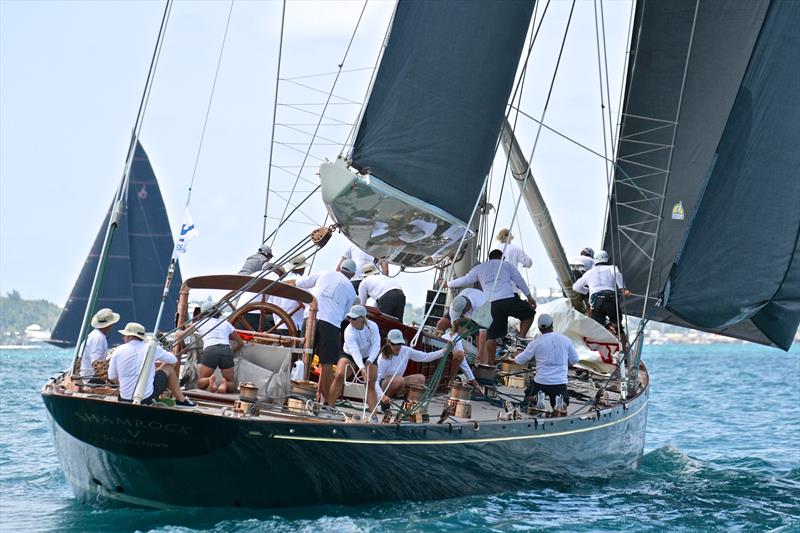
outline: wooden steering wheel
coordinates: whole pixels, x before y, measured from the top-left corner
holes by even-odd
[[[281,327],[288,330],[289,336],[298,337],[298,330],[290,314],[282,308],[274,304],[266,302],[252,302],[238,308],[229,316],[228,321],[237,329],[261,332],[271,334]],[[250,323],[246,320],[246,315],[253,311],[259,311],[259,321],[258,328],[254,329]],[[279,320],[272,327],[267,330],[264,329],[268,323],[264,318],[268,315],[274,315],[278,316]],[[298,309],[302,307],[298,302]]]

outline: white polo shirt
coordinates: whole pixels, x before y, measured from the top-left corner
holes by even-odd
[[[398,354],[391,357],[386,357],[381,354],[378,358],[378,371],[375,385],[375,389],[379,400],[383,397],[384,392],[380,385],[382,379],[394,376],[398,377],[402,377],[406,370],[409,360],[420,362],[429,362],[441,358],[444,354],[446,350],[442,349],[432,352],[423,352],[412,348],[404,344]]]
[[[479,283],[484,293],[491,296],[491,302],[515,296],[514,286],[518,287],[527,297],[531,294],[529,288],[517,269],[507,261],[493,259],[477,265],[471,269],[467,275],[455,279],[447,283],[449,288],[456,288],[467,287],[475,283]],[[495,286],[495,278],[499,268],[500,272]]]
[[[503,258],[514,266],[516,267],[520,267],[530,268],[533,264],[532,260],[518,245],[499,243],[498,249],[503,250]]]
[[[220,317],[218,318],[208,318],[199,325],[197,331],[203,338],[203,344],[205,348],[216,345],[223,345],[230,346],[230,336],[236,329],[225,319]]]
[[[316,297],[318,304],[317,320],[322,320],[339,328],[356,299],[356,293],[350,281],[341,272],[331,271],[323,271],[299,279],[295,285],[299,288],[308,289]],[[304,316],[308,317],[308,308],[305,309]]]
[[[355,281],[363,279],[363,268],[369,264],[375,264],[375,258],[354,245],[352,245],[346,249],[343,255],[344,258],[351,259],[356,263],[357,271],[351,280]]]
[[[354,360],[359,369],[364,368],[365,360],[375,365],[380,350],[381,344],[380,332],[376,323],[370,320],[366,319],[365,325],[361,330],[357,329],[350,324],[344,329],[344,344],[343,351],[351,356]]]
[[[370,296],[377,301],[389,291],[395,289],[402,289],[394,278],[390,278],[381,274],[373,274],[363,279],[360,284],[358,293],[361,305],[365,305]]]
[[[119,398],[132,401],[140,369],[146,353],[146,345],[142,340],[134,339],[114,349],[112,355],[108,375],[110,379],[119,381]],[[147,398],[153,394],[153,377],[155,373],[155,362],[161,362],[168,364],[174,364],[178,361],[174,355],[160,347],[156,346],[148,381],[143,398]]]
[[[588,256],[580,255],[578,256],[573,256],[568,259],[568,263],[571,265],[583,267],[587,271],[591,269],[594,265],[594,260]]]
[[[470,307],[462,316],[470,319],[475,309],[485,304],[488,298],[488,297],[485,293],[478,289],[472,288],[467,288],[460,291],[458,296],[462,296],[468,300],[470,304]],[[457,318],[451,309],[448,310],[451,322],[454,322]]]
[[[622,276],[618,268],[613,265],[602,264],[596,265],[581,276],[573,285],[574,290],[582,294],[592,294],[602,291],[616,291],[617,288],[621,289],[625,287]]]
[[[81,376],[87,377],[94,376],[95,372],[91,364],[98,360],[106,360],[108,349],[107,337],[98,329],[94,329],[87,337],[81,361]]]
[[[536,358],[536,372],[534,382],[544,385],[551,385],[566,384],[568,380],[567,376],[568,366],[578,362],[578,355],[570,339],[563,334],[553,332],[542,335],[528,344],[524,351],[519,354],[514,358],[514,362],[522,365],[527,364],[531,359]]]

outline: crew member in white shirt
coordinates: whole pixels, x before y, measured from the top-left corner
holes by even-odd
[[[349,259],[354,261],[357,268],[355,273],[351,279],[351,282],[355,291],[359,291],[359,286],[364,277],[363,269],[368,265],[379,265],[381,270],[384,274],[388,274],[388,263],[378,260],[355,245],[350,245],[345,251],[339,263],[339,269],[344,261]]]
[[[402,323],[403,319],[406,302],[406,297],[400,285],[394,279],[384,275],[380,272],[377,266],[373,264],[368,264],[363,269],[363,273],[364,277],[361,282],[358,289],[358,293],[361,305],[366,305],[367,301],[370,297],[376,301],[379,309],[383,313],[396,318]]]
[[[461,370],[470,385],[483,394],[483,389],[477,381],[470,367],[466,355],[466,351],[460,338],[453,346],[453,358],[451,366],[450,375],[455,378],[457,370]],[[467,335],[467,320],[461,319],[453,322],[453,328],[446,331],[442,336],[443,339],[450,341],[456,338],[456,334],[463,335]]]
[[[145,343],[145,328],[140,324],[132,322],[126,325],[125,329],[119,331],[123,336],[124,344],[116,348],[112,354],[108,374],[110,382],[119,383],[119,401],[126,402],[132,402],[140,370],[145,358],[147,347]],[[182,407],[196,407],[193,401],[185,397],[181,389],[173,365],[178,362],[176,357],[157,345],[149,372],[152,377],[143,394],[142,404],[150,404],[166,389],[170,390],[176,401],[176,405]],[[155,363],[159,363],[158,369]]]
[[[231,323],[221,316],[219,308],[208,317],[208,313],[214,308],[214,302],[206,301],[201,308],[206,317],[200,318],[197,334],[203,338],[203,347],[198,368],[198,388],[220,393],[234,392],[235,387],[234,356],[233,352],[239,350],[244,343]],[[222,377],[219,387],[215,385],[214,371],[219,367]]]
[[[518,246],[511,244],[511,240],[514,238],[509,229],[504,228],[498,232],[497,239],[500,243],[498,247],[503,252],[503,259],[509,262],[516,268],[524,267],[525,268],[531,268],[533,263],[531,258]]]
[[[568,379],[568,367],[578,362],[578,355],[570,339],[564,335],[553,331],[553,317],[547,314],[540,314],[537,324],[542,335],[528,344],[524,350],[512,359],[516,364],[525,365],[532,359],[536,359],[536,370],[534,379],[525,392],[526,399],[530,402],[541,391],[550,398],[550,404],[554,409],[556,405],[556,396],[561,395],[565,407],[569,402],[569,395],[567,387]]]
[[[445,348],[431,352],[423,352],[407,346],[401,331],[393,328],[387,335],[387,340],[381,350],[381,354],[378,358],[378,371],[375,386],[375,391],[382,405],[388,405],[392,397],[405,395],[406,386],[413,384],[418,385],[425,385],[425,378],[423,374],[404,375],[409,361],[428,362],[439,359],[452,350],[451,342]]]
[[[367,318],[367,309],[361,305],[354,305],[346,315],[349,323],[344,332],[344,341],[343,352],[336,365],[336,371],[327,404],[333,406],[340,396],[348,372],[354,376],[360,372],[366,388],[366,402],[371,412],[374,411],[377,401],[375,390],[375,383],[378,369],[377,360],[381,345],[380,331],[376,323]]]
[[[103,361],[107,360],[108,345],[107,336],[110,331],[112,326],[119,321],[120,315],[107,308],[102,308],[93,317],[91,321],[91,325],[94,329],[87,337],[81,359],[81,377],[95,377],[95,371],[92,365],[97,361]]]
[[[532,323],[535,313],[536,303],[526,283],[516,268],[507,261],[502,260],[502,251],[495,249],[490,252],[488,260],[474,267],[464,276],[452,280],[445,285],[450,288],[458,288],[471,286],[476,282],[480,284],[482,291],[486,293],[491,302],[491,312],[493,321],[487,332],[485,362],[490,365],[494,364],[495,354],[497,346],[497,339],[504,337],[507,333],[508,327],[508,318],[512,316],[520,320],[519,331],[520,336],[525,337]],[[527,304],[515,295],[514,286],[520,289],[527,298]]]
[[[594,266],[594,253],[593,249],[589,247],[585,247],[581,251],[579,255],[568,258],[568,262],[572,270],[573,276],[573,281],[579,279],[580,277]]]
[[[591,317],[605,327],[607,317],[616,328],[618,324],[617,303],[617,289],[621,290],[624,296],[628,296],[632,293],[625,287],[622,275],[617,267],[609,264],[609,257],[606,251],[601,250],[595,257],[595,265],[578,279],[572,286],[575,291],[582,294],[589,294],[589,299],[591,306]],[[621,337],[625,334],[619,325],[619,330]]]
[[[298,301],[277,296],[269,296],[269,302],[283,309],[290,315],[298,333],[302,330],[304,310],[304,305]],[[305,270],[309,265],[305,256],[301,254],[291,259],[286,268],[290,272],[283,278],[282,282],[292,285],[303,276]],[[289,330],[285,324],[280,324],[281,319],[277,314],[273,314],[273,318],[274,324],[279,325],[275,332],[280,335],[289,335]]]
[[[318,394],[321,401],[328,399],[333,378],[332,366],[338,361],[342,350],[341,335],[341,325],[346,315],[356,301],[356,293],[350,281],[357,269],[355,262],[350,259],[346,259],[340,265],[338,271],[322,271],[297,280],[296,287],[310,290],[317,300],[318,308],[314,339],[314,348],[319,360],[321,370],[318,388]],[[308,317],[308,308],[305,312],[306,320]]]
[[[474,310],[487,303],[488,296],[482,291],[474,288],[465,288],[454,298],[448,309],[448,317],[443,317],[437,322],[436,329],[440,332],[448,331],[459,318],[463,317],[469,319],[472,317]]]

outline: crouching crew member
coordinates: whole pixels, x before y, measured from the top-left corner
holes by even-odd
[[[431,352],[423,352],[407,346],[401,331],[397,329],[391,329],[387,335],[387,340],[381,350],[381,354],[378,358],[378,371],[375,386],[375,391],[382,405],[388,405],[393,396],[404,396],[406,387],[413,384],[425,386],[425,378],[423,374],[404,375],[409,361],[428,362],[442,358],[453,347],[450,342],[445,348]]]
[[[453,300],[448,310],[448,317],[443,317],[437,322],[436,329],[441,332],[445,332],[454,325],[456,321],[463,317],[470,320],[475,309],[485,304],[488,298],[486,294],[479,289],[467,288],[461,291]]]
[[[533,341],[520,353],[512,359],[516,364],[525,365],[532,359],[536,359],[536,368],[534,380],[527,387],[525,393],[526,400],[530,402],[541,391],[550,398],[550,406],[555,408],[557,395],[561,395],[565,406],[569,404],[569,395],[567,387],[568,379],[568,366],[578,363],[578,355],[570,339],[564,335],[553,331],[553,317],[547,314],[540,314],[538,321],[538,325],[541,335]]]
[[[108,372],[108,377],[111,382],[119,384],[119,401],[126,402],[132,402],[138,378],[146,355],[147,347],[145,343],[145,328],[140,324],[131,322],[126,325],[125,329],[119,331],[123,336],[124,344],[118,347],[113,351]],[[176,401],[176,406],[187,407],[196,407],[195,403],[183,395],[173,365],[178,362],[176,357],[159,346],[156,346],[149,374],[153,377],[145,389],[141,404],[151,404],[164,390],[169,389]],[[156,361],[161,365],[156,370]]]
[[[466,357],[466,352],[462,340],[459,339],[453,346],[453,357],[450,376],[455,377],[457,369],[461,370],[470,385],[482,394],[484,393],[483,389],[477,381],[470,367]],[[467,324],[470,322],[465,319],[453,321],[454,327],[446,332],[441,336],[446,340],[451,341],[455,338],[457,334],[462,336],[462,338],[468,334]]]
[[[354,305],[346,315],[349,323],[344,332],[344,344],[343,353],[336,366],[336,371],[328,398],[328,405],[334,406],[341,393],[348,370],[354,375],[360,372],[366,386],[366,401],[371,413],[375,409],[377,402],[375,383],[378,371],[377,362],[381,344],[379,328],[376,323],[367,318],[367,309],[361,305]]]
[[[373,298],[381,312],[396,318],[402,323],[406,301],[406,297],[400,285],[393,279],[382,274],[377,266],[373,264],[367,264],[363,269],[363,277],[358,289],[358,293],[361,305],[366,305],[368,298]]]
[[[223,393],[233,392],[235,388],[234,359],[233,351],[238,351],[244,343],[230,322],[221,317],[219,309],[210,317],[201,321],[196,332],[202,337],[204,346],[200,357],[200,362],[198,370],[198,388],[207,389],[212,392]],[[207,312],[214,307],[214,302],[206,301],[201,306],[202,312]],[[219,367],[222,377],[220,385],[216,388],[214,372]]]

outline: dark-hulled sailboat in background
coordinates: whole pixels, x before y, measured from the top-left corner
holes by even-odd
[[[137,143],[125,198],[125,207],[121,213],[116,237],[113,241],[106,262],[103,282],[94,309],[112,308],[127,320],[150,325],[155,323],[174,243],[166,209],[156,177],[144,148]],[[75,346],[89,299],[92,283],[96,272],[106,230],[114,207],[112,203],[94,242],[66,304],[54,328],[49,342],[58,346]],[[180,269],[176,266],[174,282],[160,326],[170,326],[176,311],[178,291],[181,281]],[[122,338],[113,327],[108,336],[109,345],[122,343]]]
[[[379,424],[366,423],[362,408],[326,408],[292,396],[284,406],[288,384],[281,382],[293,360],[308,356],[313,338],[243,330],[248,341],[239,355],[238,371],[259,389],[258,399],[188,390],[201,405],[191,410],[118,403],[113,392],[91,389],[68,373],[47,384],[42,391],[65,474],[81,500],[105,499],[152,506],[238,506],[261,507],[438,498],[521,488],[563,477],[605,477],[637,467],[643,452],[649,397],[649,374],[641,362],[642,332],[632,339],[631,373],[618,358],[598,386],[573,374],[570,387],[575,399],[564,417],[506,411],[491,399],[474,399],[472,413],[461,417],[446,410],[447,400],[429,383],[428,419],[414,416]],[[798,50],[799,5],[785,2],[641,2],[637,4],[605,246],[623,270],[636,297],[626,302],[627,312],[648,320],[670,321],[787,348],[786,332],[795,331],[800,320],[800,271],[797,236],[800,231],[800,182],[789,177],[798,167],[794,149],[800,129],[800,67],[787,50]],[[341,159],[321,167],[322,194],[338,227],[359,247],[401,266],[441,264],[478,233],[484,180],[500,141],[512,155],[515,176],[548,244],[558,247],[532,177],[504,118],[533,8],[533,2],[401,2],[397,5],[386,50],[361,119],[350,160]],[[310,293],[259,277],[207,276],[183,282],[178,314],[185,322],[190,290],[216,288],[228,291],[223,303],[243,294],[274,294],[307,305],[312,319],[317,305]],[[539,307],[558,314],[556,330],[589,325],[605,330],[561,301]],[[382,332],[398,326],[409,341],[418,332],[372,310]],[[444,345],[433,331],[421,331],[416,345],[429,350]],[[232,323],[257,306],[273,313],[268,304],[247,304],[232,313]],[[207,484],[209,464],[228,474]],[[508,384],[495,387],[500,396],[515,392]],[[410,367],[415,372],[435,373],[432,368]],[[563,257],[563,250],[552,249],[550,257]]]

